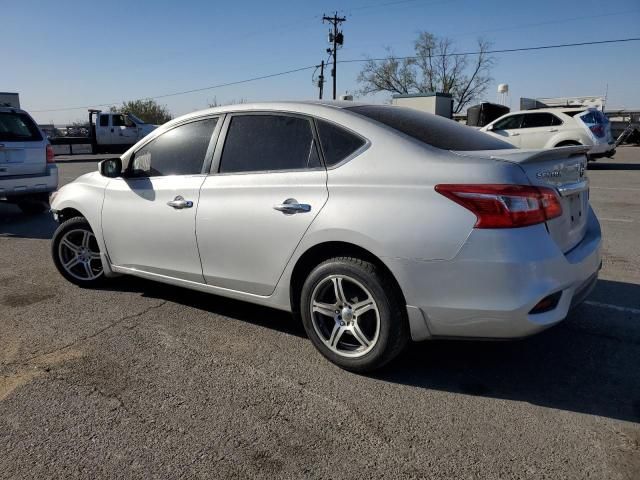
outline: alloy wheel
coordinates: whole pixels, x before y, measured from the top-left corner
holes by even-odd
[[[352,358],[361,357],[373,349],[377,342],[380,332],[380,313],[376,302],[372,294],[362,283],[351,277],[344,275],[330,275],[319,282],[313,291],[310,304],[312,322],[315,332],[327,348],[339,355]]]
[[[77,279],[84,281],[95,280],[103,274],[103,269],[98,246],[97,241],[94,235],[91,231],[83,229],[74,229],[65,233],[59,243],[58,252],[60,263],[67,273]]]

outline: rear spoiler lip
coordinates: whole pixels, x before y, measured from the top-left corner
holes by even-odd
[[[549,161],[569,158],[577,155],[586,154],[590,150],[589,146],[580,145],[578,146],[572,146],[560,147],[549,149],[516,149],[473,151],[450,151],[457,155],[469,157],[482,157],[493,160],[505,161],[517,164],[524,164],[545,161]]]

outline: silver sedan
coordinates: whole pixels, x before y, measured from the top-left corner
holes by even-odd
[[[408,342],[444,337],[515,338],[533,334],[561,321],[594,285],[600,265],[601,228],[588,202],[585,147],[568,147],[549,150],[519,150],[495,138],[449,120],[405,108],[352,103],[282,102],[228,106],[193,113],[166,123],[120,157],[101,162],[98,172],[87,174],[60,189],[51,202],[59,226],[52,241],[53,260],[63,277],[81,286],[93,286],[118,275],[127,274],[290,311],[301,319],[311,341],[324,356],[343,368],[363,372],[380,367],[396,356]]]

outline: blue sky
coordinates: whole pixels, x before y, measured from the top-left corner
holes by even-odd
[[[126,100],[197,88],[312,65],[326,57],[328,26],[321,23],[321,15],[336,10],[347,16],[344,48],[338,53],[341,59],[383,56],[387,45],[398,55],[411,55],[413,41],[421,29],[453,39],[459,51],[473,51],[478,35],[491,40],[496,49],[630,37],[640,37],[640,2],[636,0],[597,1],[543,0],[530,1],[428,0],[261,1],[255,0],[218,1],[184,0],[180,1],[114,0],[107,2],[61,0],[50,2],[0,0],[0,44],[4,47],[0,63],[0,91],[20,91],[21,103],[42,123],[63,123],[86,118],[86,109],[36,113],[40,110],[89,105]],[[495,101],[497,83],[509,83],[512,107],[517,107],[519,96],[537,97],[604,94],[608,84],[609,107],[640,107],[640,42],[496,55],[497,63],[492,72],[494,82],[485,99]],[[162,99],[175,116],[206,107],[215,97],[218,101],[316,98],[317,92],[311,80],[311,70],[266,80]],[[356,78],[361,64],[342,65],[338,67],[338,93],[358,89]],[[374,98],[383,102],[385,95]]]

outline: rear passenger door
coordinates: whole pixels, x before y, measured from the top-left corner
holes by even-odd
[[[313,121],[308,117],[290,114],[253,113],[227,115],[216,149],[212,171],[201,188],[196,223],[197,238],[205,281],[213,286],[265,296],[272,293],[289,259],[306,231],[327,200],[327,173],[321,161]]]
[[[101,113],[96,120],[96,140],[99,145],[109,145],[113,144],[113,129],[111,125],[110,119],[111,115],[107,113]]]
[[[520,142],[520,147],[534,149],[545,148],[548,141],[558,132],[558,128],[563,122],[556,116],[551,113],[545,112],[539,112],[537,113],[528,113],[524,115],[521,131]]]

